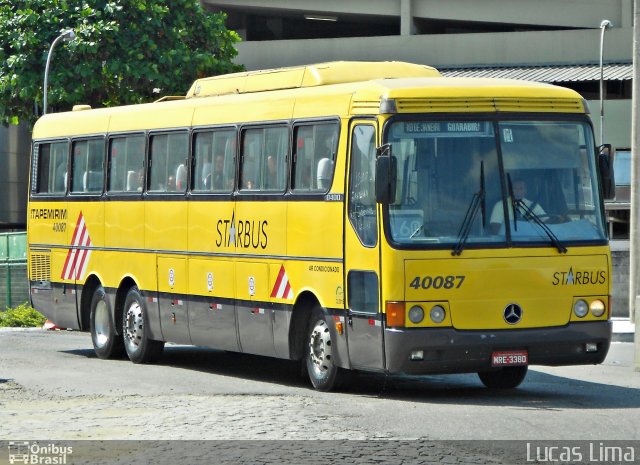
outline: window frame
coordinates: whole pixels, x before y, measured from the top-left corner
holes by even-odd
[[[106,147],[106,177],[104,189],[106,195],[110,197],[119,196],[138,196],[145,192],[146,181],[148,142],[148,132],[142,131],[134,131],[128,132],[109,133],[107,138]],[[112,171],[113,160],[112,153],[113,144],[114,140],[126,138],[127,137],[143,137],[143,163],[142,168],[145,174],[145,179],[142,191],[126,189],[126,180],[121,190],[115,190],[110,187],[113,180]]]
[[[238,143],[237,147],[238,153],[238,157],[236,181],[236,192],[241,195],[281,196],[289,192],[290,187],[292,131],[292,127],[289,121],[284,122],[274,122],[267,124],[252,124],[240,126]],[[265,144],[266,135],[265,131],[277,128],[287,129],[287,135],[285,139],[287,143],[287,147],[283,158],[284,162],[284,168],[282,172],[284,179],[284,186],[277,189],[252,188],[241,187],[244,182],[243,175],[243,169],[245,165],[245,155],[244,151],[247,132],[257,130],[262,131],[259,157],[261,180],[267,179],[263,175],[262,167],[266,165]]]
[[[67,150],[66,173],[69,173],[71,142],[71,138],[66,137],[64,138],[45,139],[34,141],[32,146],[31,161],[32,166],[31,169],[30,187],[29,192],[31,196],[39,198],[63,198],[67,196],[69,189],[69,176],[66,175],[64,191],[60,192],[50,191],[42,192],[39,190],[40,178],[40,173],[42,150],[42,146],[47,145],[52,146],[50,145],[65,143],[67,144]]]
[[[228,196],[234,193],[237,189],[238,167],[239,127],[236,125],[226,125],[224,126],[203,127],[195,129],[191,132],[190,147],[191,154],[190,159],[190,165],[189,194],[195,197],[210,196],[210,195],[217,196]],[[231,186],[223,191],[217,190],[196,189],[196,178],[198,174],[198,155],[196,147],[198,136],[204,134],[209,134],[213,138],[215,134],[222,132],[234,132],[233,138],[235,146],[231,156],[231,169],[233,173],[232,182]],[[225,169],[227,161],[225,153]]]
[[[85,136],[71,139],[70,148],[70,168],[71,178],[69,181],[68,192],[70,197],[84,197],[91,196],[98,197],[104,194],[106,185],[105,172],[107,150],[106,149],[106,143],[107,139],[105,135],[101,135],[97,136]],[[74,169],[75,171],[74,155],[76,143],[85,142],[90,143],[93,141],[102,141],[101,179],[101,187],[99,191],[73,191],[73,185],[75,176]],[[85,174],[89,174],[91,170],[85,170]]]
[[[336,164],[341,133],[341,125],[339,119],[323,119],[319,120],[304,120],[293,122],[291,134],[292,139],[291,148],[291,155],[289,183],[290,192],[294,195],[310,196],[327,194],[331,189],[335,178]],[[325,188],[296,189],[297,164],[301,162],[298,159],[298,130],[305,128],[312,127],[314,132],[313,136],[314,140],[314,163],[311,164],[317,166],[320,160],[315,161],[315,150],[316,146],[315,141],[317,127],[322,126],[336,126],[334,152],[333,152],[331,176],[327,179],[328,183]],[[317,171],[315,171],[316,176],[311,176],[311,186],[317,185]]]
[[[154,130],[147,133],[144,173],[144,183],[143,192],[152,197],[167,195],[174,196],[185,196],[189,191],[190,185],[191,146],[192,144],[193,132],[187,128],[176,128],[169,130]],[[184,161],[182,164],[185,169],[185,184],[183,188],[179,190],[177,188],[178,182],[175,178],[176,186],[176,190],[169,190],[151,189],[150,186],[152,180],[153,158],[152,146],[154,137],[167,136],[167,143],[170,147],[170,141],[169,137],[173,135],[182,135],[186,135],[186,143],[184,146],[186,150]],[[169,161],[169,154],[167,151],[167,157],[165,165],[165,176],[167,180],[170,175],[166,168]],[[177,170],[179,164],[176,168],[176,178],[177,176]]]

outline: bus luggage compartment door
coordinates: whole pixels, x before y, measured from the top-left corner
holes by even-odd
[[[242,352],[268,356],[275,356],[273,333],[273,311],[268,304],[269,296],[268,265],[264,263],[237,262],[236,267],[236,307],[239,335]]]
[[[188,302],[186,298],[187,286],[186,262],[184,258],[158,257],[158,290],[161,328],[164,341],[185,344],[191,344],[189,329]]]

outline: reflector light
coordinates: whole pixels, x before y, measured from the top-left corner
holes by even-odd
[[[405,306],[404,302],[386,302],[386,321],[388,327],[401,327],[405,326]]]

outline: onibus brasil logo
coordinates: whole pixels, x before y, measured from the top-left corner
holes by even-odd
[[[72,446],[60,446],[52,443],[40,444],[36,442],[32,443],[28,441],[10,441],[8,445],[9,455],[9,464],[38,464],[61,465],[67,464],[68,456],[74,452]]]

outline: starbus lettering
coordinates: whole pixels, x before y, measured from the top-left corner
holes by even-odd
[[[235,219],[235,211],[230,219],[218,220],[216,229],[217,233],[216,244],[217,247],[229,247],[234,246],[241,248],[266,249],[268,245],[268,237],[267,232],[268,220],[249,220]]]
[[[592,270],[574,271],[572,267],[568,271],[554,272],[552,285],[556,286],[581,285],[587,285],[606,284],[606,272],[603,270],[598,270],[594,271]]]

